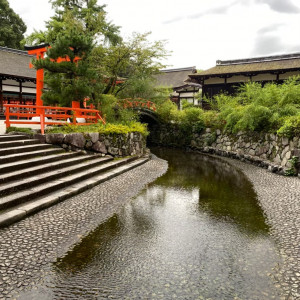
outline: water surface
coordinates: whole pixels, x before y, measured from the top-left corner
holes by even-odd
[[[243,174],[226,162],[200,154],[188,153],[177,150],[156,148],[151,151],[169,162],[169,168],[166,174],[152,183],[118,213],[101,225],[64,257],[60,258],[55,265],[44,286],[29,295],[24,295],[23,299],[59,299],[252,299],[278,299],[278,295],[269,274],[279,261],[275,245],[269,234],[269,229],[263,213],[258,204],[254,190]]]

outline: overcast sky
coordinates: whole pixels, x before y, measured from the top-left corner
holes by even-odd
[[[207,69],[214,66],[217,60],[244,58],[269,55],[300,52],[300,0],[176,0],[98,0],[99,4],[107,4],[108,20],[121,27],[121,32],[124,37],[129,36],[134,31],[142,33],[152,31],[151,40],[167,40],[167,49],[173,52],[165,63],[171,68],[195,66],[199,69]],[[53,13],[47,0],[8,0],[12,8],[22,17],[28,28],[28,35],[34,29],[44,29],[44,22],[50,18]]]

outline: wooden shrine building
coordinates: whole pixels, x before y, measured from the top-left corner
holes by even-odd
[[[160,70],[160,73],[155,76],[156,83],[156,87],[169,87],[173,89],[171,96],[172,101],[176,103],[180,107],[181,100],[186,100],[190,103],[197,105],[199,101],[196,99],[196,95],[201,87],[201,84],[191,82],[189,75],[197,72],[196,67],[187,67],[185,68],[170,69]]]
[[[228,60],[224,61],[218,60],[215,67],[211,68],[200,73],[189,75],[193,83],[197,83],[202,85],[202,95],[211,98],[215,95],[221,92],[226,92],[230,94],[233,94],[238,86],[249,81],[261,82],[263,84],[270,82],[282,83],[286,79],[294,75],[300,75],[300,53],[296,53],[292,54],[261,57],[244,59]]]
[[[0,47],[0,115],[3,114],[3,104],[23,104],[34,105],[36,97],[36,69],[30,69],[29,65],[33,56],[27,54],[27,51],[23,51],[9,48],[5,47]]]

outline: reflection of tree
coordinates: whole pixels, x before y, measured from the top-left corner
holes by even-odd
[[[151,150],[161,158],[166,159],[169,164],[168,172],[163,176],[158,179],[155,183],[163,186],[167,186],[191,188],[200,188],[199,208],[208,212],[213,216],[219,218],[225,218],[233,221],[244,229],[253,233],[264,232],[268,231],[268,227],[265,223],[264,216],[257,202],[256,195],[251,184],[241,172],[228,163],[220,159],[199,154],[184,152],[174,149],[165,149],[155,148]]]

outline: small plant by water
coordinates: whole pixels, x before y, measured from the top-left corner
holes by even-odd
[[[285,176],[297,176],[298,172],[299,158],[298,156],[294,156],[288,161],[291,165],[291,167],[285,171]]]

